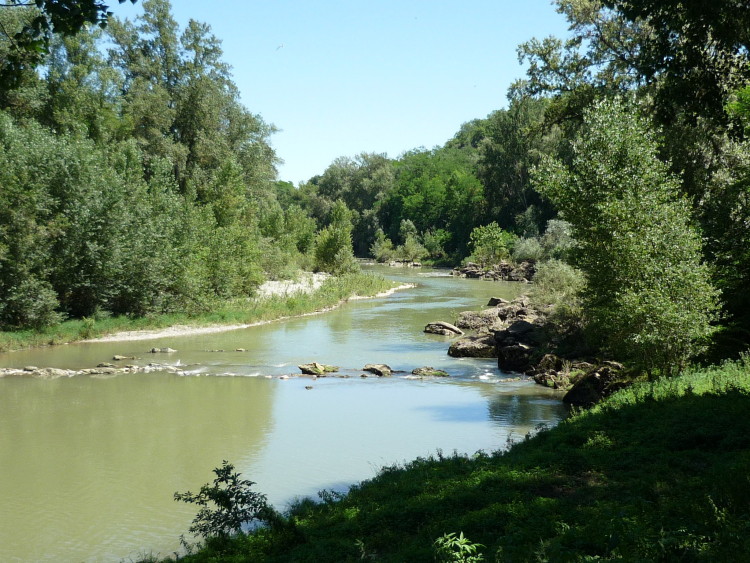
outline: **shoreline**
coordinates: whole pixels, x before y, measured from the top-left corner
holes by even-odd
[[[386,297],[391,295],[398,291],[417,287],[412,283],[405,283],[388,290],[371,296],[354,295],[342,300],[335,305],[311,312],[285,316],[270,320],[264,320],[246,324],[194,326],[182,325],[176,325],[166,328],[116,332],[112,334],[91,339],[80,340],[79,343],[93,343],[116,342],[138,341],[165,338],[209,334],[239,330],[285,320],[321,314],[335,309],[349,301]],[[283,292],[265,292],[264,297],[287,294],[290,286],[286,286]],[[308,286],[294,288],[300,292],[306,292],[308,287],[312,291],[318,287]]]

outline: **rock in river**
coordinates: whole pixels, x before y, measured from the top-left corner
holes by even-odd
[[[488,332],[462,338],[453,342],[449,349],[448,354],[453,357],[493,358],[497,356],[494,335]]]
[[[414,375],[425,377],[449,377],[449,374],[445,371],[433,368],[433,367],[426,366],[424,367],[417,368],[412,371],[413,376]]]
[[[298,367],[302,372],[304,374],[308,375],[323,376],[329,373],[333,373],[338,371],[340,367],[329,365],[321,364],[317,362],[311,362],[313,363],[299,365]]]
[[[437,334],[445,336],[450,336],[463,335],[464,333],[461,329],[454,325],[443,321],[436,321],[426,325],[424,331],[426,333]]]
[[[363,371],[366,371],[374,374],[380,377],[384,376],[388,376],[392,375],[393,371],[388,365],[382,364],[368,364],[363,367]]]

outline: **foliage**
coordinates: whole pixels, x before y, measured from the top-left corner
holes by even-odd
[[[434,543],[435,557],[435,561],[454,562],[460,562],[471,563],[484,561],[483,555],[478,551],[483,545],[473,543],[461,532],[457,537],[455,533],[448,533],[436,539]]]
[[[340,275],[356,272],[359,268],[353,253],[351,233],[352,229],[351,220],[351,215],[344,202],[339,200],[335,203],[331,213],[331,224],[319,232],[316,238],[314,254],[315,260],[315,270]]]
[[[445,258],[446,254],[445,248],[451,242],[451,234],[443,229],[437,229],[435,230],[429,229],[422,234],[422,242],[426,252],[430,259],[439,260]]]
[[[385,234],[381,228],[376,233],[374,241],[370,248],[370,253],[377,261],[382,263],[391,261],[395,256],[395,250],[392,242]]]
[[[291,300],[284,296],[258,297],[250,299],[215,300],[210,302],[210,306],[201,311],[192,313],[180,312],[164,314],[153,314],[143,317],[109,315],[106,311],[99,311],[83,319],[68,319],[41,332],[34,330],[0,332],[0,351],[5,352],[33,347],[72,342],[87,338],[93,338],[123,331],[157,329],[176,325],[200,327],[221,324],[249,324],[280,319],[335,307],[353,296],[370,297],[393,288],[393,283],[381,277],[360,273],[328,278],[319,289],[308,294],[295,294]]]
[[[575,245],[575,240],[572,236],[572,229],[569,222],[559,219],[550,219],[547,224],[543,235],[540,240],[544,253],[547,258],[564,260],[569,256],[571,251]]]
[[[488,264],[494,264],[509,257],[516,239],[512,234],[500,228],[496,221],[487,225],[476,227],[471,233],[471,240],[472,254],[470,258],[477,261],[484,266]]]
[[[518,238],[513,244],[512,256],[515,262],[528,261],[536,261],[541,260],[544,256],[544,250],[541,244],[537,238]]]
[[[577,303],[585,287],[585,280],[581,272],[563,261],[552,259],[538,264],[534,279],[533,295],[535,303],[542,307],[551,306],[555,307],[563,305]]]
[[[562,261],[555,259],[550,259],[537,265],[532,292],[534,305],[546,312],[545,328],[550,338],[549,344],[558,354],[572,350],[577,353],[581,351],[587,352],[583,333],[586,317],[581,297],[585,289],[586,283],[582,272]]]
[[[36,0],[32,3],[24,0],[10,0],[0,8],[13,8],[28,11],[28,19],[23,28],[11,35],[5,27],[0,26],[0,32],[13,46],[3,64],[0,73],[0,82],[15,82],[24,70],[34,67],[42,62],[44,55],[48,53],[51,39],[53,33],[69,36],[77,33],[90,24],[106,27],[109,18],[112,14],[101,0]],[[28,9],[33,3],[35,10]],[[121,4],[127,0],[117,0]],[[138,0],[129,0],[134,4]]]
[[[240,473],[236,472],[233,465],[224,460],[221,466],[213,470],[216,476],[212,484],[204,484],[198,493],[174,493],[174,500],[196,505],[200,508],[189,529],[191,533],[204,539],[230,536],[241,532],[244,526],[256,520],[264,520],[269,509],[265,495],[251,490],[254,482],[240,478]]]
[[[578,245],[574,260],[587,278],[584,305],[594,337],[616,354],[651,374],[657,369],[666,374],[682,370],[688,359],[700,351],[711,331],[710,325],[717,307],[717,293],[710,283],[709,270],[701,261],[701,239],[691,223],[688,203],[678,195],[678,183],[656,156],[656,145],[643,120],[618,101],[597,104],[585,117],[583,133],[574,145],[575,156],[569,171],[559,162],[547,159],[536,173],[537,188],[554,202],[570,222]]]
[[[406,236],[403,244],[397,247],[396,254],[401,260],[412,263],[420,260],[427,255],[427,251],[420,241],[418,235],[410,233],[406,235]]]

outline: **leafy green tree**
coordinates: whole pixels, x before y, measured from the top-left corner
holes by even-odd
[[[316,271],[322,271],[337,275],[358,271],[358,265],[353,253],[351,231],[352,231],[351,214],[344,202],[339,200],[335,203],[331,212],[331,223],[317,234],[314,253]]]
[[[557,127],[541,128],[548,105],[548,100],[537,100],[529,98],[512,99],[509,109],[495,112],[488,117],[486,127],[487,137],[481,145],[477,174],[483,185],[486,210],[484,216],[488,220],[494,220],[507,229],[512,229],[525,236],[534,235],[551,211],[532,188],[529,179],[529,173],[532,166],[537,163],[542,154],[557,155],[559,151],[560,133]]]
[[[108,5],[100,0],[36,0],[32,3],[26,0],[9,0],[0,6],[0,11],[22,11],[25,22],[22,28],[14,30],[0,25],[0,35],[13,46],[0,67],[0,83],[15,83],[25,70],[32,69],[41,63],[48,52],[51,39],[54,34],[69,36],[76,34],[89,24],[105,28],[112,13],[108,11]],[[117,0],[121,4],[127,0]],[[138,0],[129,0],[134,4]]]
[[[584,116],[584,130],[573,146],[575,156],[570,169],[554,159],[545,159],[534,175],[537,189],[552,200],[572,225],[573,233],[579,244],[575,250],[575,262],[585,275],[587,282],[583,301],[592,336],[608,350],[651,374],[658,370],[666,376],[680,371],[689,359],[702,350],[718,305],[718,293],[711,285],[708,267],[701,260],[701,238],[691,222],[689,203],[679,195],[679,183],[657,156],[657,144],[644,119],[620,101],[600,102]]]
[[[395,250],[392,241],[387,237],[382,229],[379,229],[376,233],[374,242],[370,248],[371,255],[379,262],[388,262],[394,258],[395,254]]]
[[[502,260],[509,258],[516,237],[510,233],[501,229],[495,221],[487,225],[476,227],[471,234],[471,242],[472,252],[470,259],[478,261],[483,266],[497,263]]]
[[[420,241],[418,236],[410,233],[407,234],[403,244],[396,249],[396,253],[399,258],[405,262],[413,263],[419,261],[427,255],[427,251]]]

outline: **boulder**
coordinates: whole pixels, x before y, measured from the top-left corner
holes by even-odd
[[[570,405],[581,407],[590,407],[616,391],[627,386],[627,382],[619,381],[620,374],[620,370],[613,366],[605,364],[594,368],[576,379],[571,389],[567,392],[563,398],[563,402]],[[607,362],[607,364],[611,364],[622,365],[614,362]]]
[[[316,362],[311,362],[313,363],[299,365],[298,367],[302,373],[307,375],[324,376],[328,373],[333,373],[339,370],[338,366],[327,365]]]
[[[363,370],[374,374],[380,377],[392,375],[393,371],[388,365],[382,364],[367,364],[362,368]]]
[[[462,338],[452,343],[447,353],[453,357],[493,358],[497,356],[494,335],[490,332]]]
[[[533,350],[531,346],[521,343],[517,343],[509,345],[497,347],[498,366],[501,371],[508,372],[527,372],[531,367],[530,361]]]
[[[507,300],[502,298],[495,297],[491,297],[488,302],[486,306],[492,306],[496,307],[500,305],[506,305],[510,303],[511,302]]]
[[[169,347],[164,347],[166,348],[152,348],[149,353],[173,353],[178,351]]]
[[[445,336],[450,336],[463,335],[464,333],[461,329],[456,326],[446,322],[440,321],[436,321],[426,325],[424,331],[426,333],[437,334]]]
[[[434,367],[424,366],[426,367],[415,368],[411,373],[418,376],[425,377],[449,377],[448,373],[442,370],[433,368]]]
[[[457,321],[456,326],[462,329],[476,330],[485,327],[490,327],[494,325],[499,321],[498,310],[496,307],[479,311],[465,311],[460,313]]]
[[[543,335],[540,327],[525,320],[516,320],[510,324],[507,328],[494,332],[495,343],[499,346],[509,346],[518,343],[523,343],[532,346],[537,345],[543,341]]]

